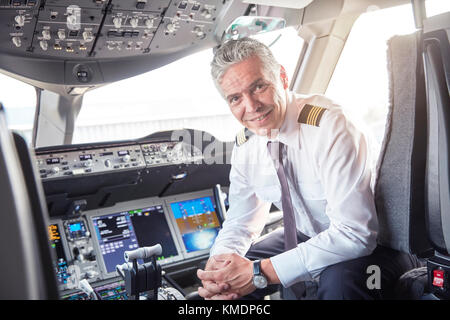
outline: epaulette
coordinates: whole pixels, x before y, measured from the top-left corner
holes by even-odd
[[[254,133],[247,129],[248,128],[242,128],[244,129],[240,130],[236,136],[235,143],[238,146],[240,146],[247,142],[248,140]]]
[[[328,109],[322,107],[310,105],[311,104],[305,104],[305,105],[300,113],[298,120],[298,123],[303,123],[309,125],[315,126],[319,126],[321,118],[326,110]]]

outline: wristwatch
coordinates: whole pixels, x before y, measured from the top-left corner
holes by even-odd
[[[263,289],[267,287],[268,283],[267,278],[262,274],[261,269],[261,261],[259,260],[257,260],[253,262],[253,282],[254,286],[258,289]]]

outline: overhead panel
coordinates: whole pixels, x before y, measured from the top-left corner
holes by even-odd
[[[86,58],[111,58],[141,56],[153,52],[174,51],[212,40],[215,28],[216,20],[226,1],[210,0],[202,1],[182,0],[184,1],[156,0],[151,1],[143,0],[124,1],[116,0],[83,0],[79,1],[65,0],[30,1],[0,0],[0,24],[3,30],[7,29],[9,33],[0,33],[2,43],[8,43],[8,48],[2,48],[14,53],[22,52],[26,55],[31,54],[37,58],[51,57],[67,60],[76,60]]]
[[[26,52],[31,46],[33,38],[33,33],[36,25],[37,5],[38,5],[37,1],[20,1],[0,0],[0,25],[3,32],[0,33],[0,42],[5,46],[3,50],[17,52]]]
[[[160,23],[162,14],[167,8],[170,2],[169,0],[149,1],[119,1],[117,0],[112,2],[110,7],[106,15],[102,30],[102,33],[98,40],[95,50],[91,55],[97,57],[115,57],[139,55],[145,54],[149,52],[148,48],[157,30]]]
[[[197,45],[202,41],[208,42],[208,40],[212,40],[215,26],[215,22],[218,15],[223,6],[223,1],[218,1],[211,0],[207,1],[173,1],[167,10],[156,35],[150,46],[150,51],[154,53],[165,51],[168,49],[175,51],[181,48],[185,48],[190,46]]]
[[[100,29],[102,18],[101,12],[103,7],[101,3],[87,1],[47,1],[45,6],[39,10],[39,15],[33,39],[33,46],[32,51],[46,56],[72,58],[87,57],[93,48],[95,38]],[[77,3],[75,5],[70,3]]]
[[[216,34],[218,28],[222,31],[224,21],[228,21],[226,12],[235,17],[244,14],[248,6],[239,1],[229,0],[94,0],[0,0],[0,29],[5,31],[0,33],[0,70],[4,73],[13,74],[16,78],[49,90],[54,90],[54,85],[63,85],[70,86],[83,85],[90,86],[106,82],[116,81],[152,70],[192,53],[215,46],[220,40],[221,34]]]

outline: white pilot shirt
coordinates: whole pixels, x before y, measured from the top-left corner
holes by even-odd
[[[341,262],[370,254],[376,246],[378,224],[373,195],[370,186],[371,175],[369,155],[369,149],[364,136],[345,118],[340,107],[323,96],[318,95],[307,97],[289,93],[285,119],[276,138],[287,146],[283,159],[283,164],[287,170],[287,177],[298,230],[310,237],[308,241],[301,243],[295,248],[272,257],[271,261],[278,277],[285,288],[297,282],[314,279],[328,266]],[[234,146],[231,161],[229,199],[230,207],[226,214],[226,218],[211,250],[211,256],[223,253],[235,253],[244,256],[253,241],[257,239],[263,230],[272,203],[281,210],[281,188],[274,164],[267,148],[268,137],[253,135],[249,140],[240,146]],[[296,122],[305,103],[326,108],[318,127]],[[300,202],[299,193],[303,197],[304,208]]]

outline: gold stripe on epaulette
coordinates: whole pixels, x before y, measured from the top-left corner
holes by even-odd
[[[314,126],[319,126],[321,118],[323,114],[327,109],[322,107],[306,104],[300,113],[298,120],[299,123],[303,123]]]
[[[311,120],[311,125],[315,125],[317,120],[317,117],[321,110],[321,108],[315,106],[314,109]]]
[[[238,132],[236,136],[235,142],[237,146],[240,146],[247,142],[253,134],[251,131],[245,128],[244,128]]]
[[[245,132],[245,128],[238,132],[236,139],[236,142],[238,146],[240,146],[245,143],[247,139],[246,140]]]

